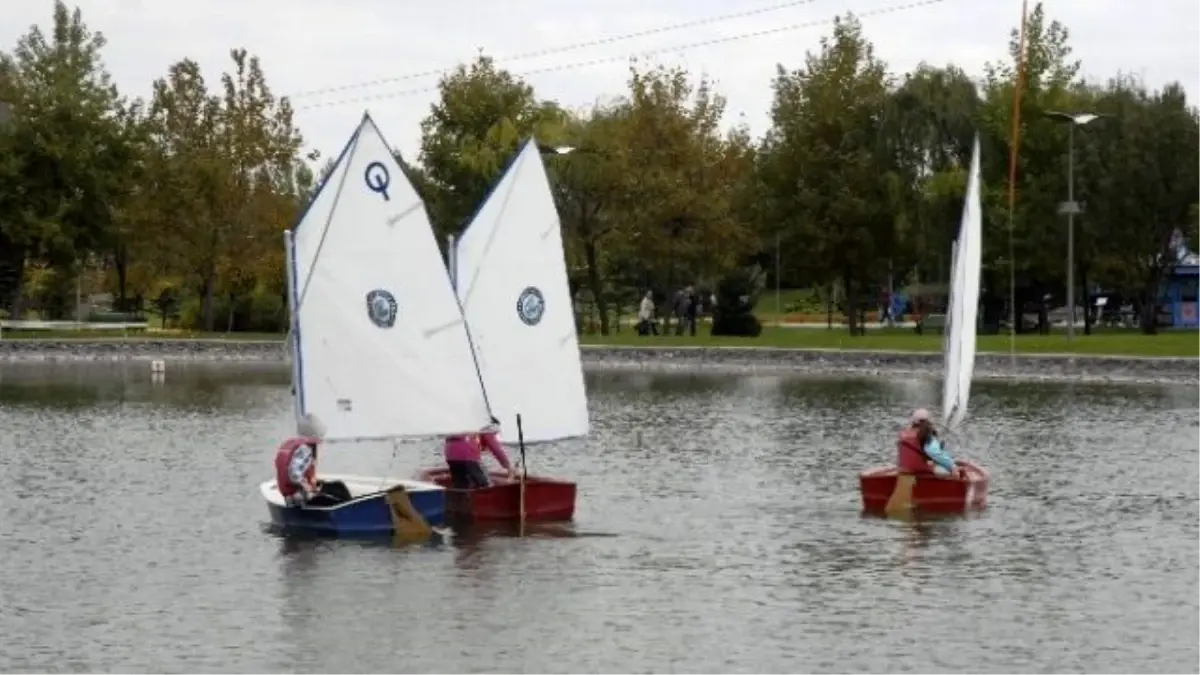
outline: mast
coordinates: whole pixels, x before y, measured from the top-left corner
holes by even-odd
[[[298,421],[304,414],[302,368],[302,360],[300,348],[300,334],[298,312],[298,304],[297,273],[295,261],[295,249],[293,233],[290,229],[284,232],[289,319],[289,339],[291,354],[292,391],[294,415]]]

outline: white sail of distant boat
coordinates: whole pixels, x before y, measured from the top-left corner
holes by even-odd
[[[451,261],[457,293],[468,325],[492,411],[501,422],[501,442],[517,442],[516,415],[521,414],[524,441],[534,443],[583,436],[589,432],[589,420],[572,299],[570,294],[559,217],[538,146],[532,139],[528,141],[458,241]]]
[[[326,441],[347,441],[424,437],[476,432],[490,423],[489,407],[473,357],[466,326],[446,270],[441,263],[438,244],[422,202],[369,115],[364,118],[294,230],[285,234],[290,304],[293,320],[291,341],[296,413],[315,413],[327,426]]]
[[[946,327],[942,417],[946,429],[955,429],[966,416],[976,353],[976,340],[982,254],[982,223],[979,142],[977,135],[974,142],[959,233],[952,251],[952,263]]]

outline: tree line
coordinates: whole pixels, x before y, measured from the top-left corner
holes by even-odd
[[[664,301],[680,286],[756,288],[776,273],[783,287],[810,287],[841,298],[853,332],[859,312],[883,288],[935,288],[949,277],[951,241],[958,228],[973,137],[981,139],[984,192],[984,321],[999,321],[1010,297],[1045,314],[1047,296],[1063,303],[1067,227],[1058,205],[1067,198],[1068,126],[1046,115],[1051,111],[1086,111],[1105,115],[1074,132],[1077,288],[1101,287],[1140,302],[1150,331],[1161,282],[1172,266],[1171,236],[1179,229],[1195,244],[1200,168],[1198,113],[1178,83],[1152,90],[1136,77],[1118,73],[1103,83],[1084,80],[1071,53],[1068,30],[1037,5],[1026,23],[1024,57],[1014,28],[1007,60],[988,64],[978,78],[953,65],[926,65],[897,75],[877,56],[854,15],[838,18],[815,50],[774,72],[770,127],[761,138],[724,123],[726,100],[711,81],[680,69],[634,65],[622,95],[582,110],[567,110],[485,55],[442,76],[438,96],[421,126],[421,153],[402,164],[423,197],[439,235],[461,231],[526,138],[577,151],[546,157],[564,228],[572,288],[579,300],[594,307],[599,331],[609,332],[620,310],[651,289]],[[81,277],[110,290],[120,310],[151,306],[191,328],[277,331],[287,325],[281,238],[324,173],[316,153],[306,156],[289,101],[273,92],[256,57],[233,49],[228,70],[210,82],[191,59],[169,65],[146,101],[121,94],[103,66],[104,36],[86,27],[80,12],[58,2],[49,34],[34,27],[0,58],[0,97],[12,110],[0,131],[0,296],[11,317],[33,303],[48,316],[69,315]],[[1012,168],[1014,99],[1019,88],[1019,141]]]

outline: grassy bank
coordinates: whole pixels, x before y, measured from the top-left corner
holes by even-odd
[[[131,331],[124,333],[118,330],[4,330],[0,335],[2,340],[66,341],[118,341],[161,340],[222,340],[243,342],[262,341],[272,341],[281,342],[285,336],[277,333],[207,332],[175,330],[161,331],[155,330]]]
[[[584,345],[750,347],[939,352],[943,349],[941,335],[916,335],[912,329],[870,329],[864,337],[850,337],[845,329],[765,327],[762,336],[753,339],[713,337],[707,334],[708,326],[702,325],[698,336],[638,336],[630,327],[612,336],[585,335],[580,339]],[[1064,333],[1016,336],[1017,353],[1073,353],[1095,355],[1176,357],[1200,358],[1200,335],[1195,331],[1165,331],[1157,335],[1147,336],[1135,331],[1109,331],[1086,336],[1077,333],[1073,344],[1068,343]],[[282,341],[283,335],[258,333],[211,333],[176,331],[131,333],[126,336],[114,331],[3,331],[4,340],[106,340],[125,341],[173,339],[188,340]],[[978,345],[981,352],[1009,353],[1010,343],[1008,335],[979,336]]]
[[[696,337],[680,336],[638,336],[632,330],[607,337],[588,335],[582,338],[583,344],[643,346],[741,346],[824,349],[938,352],[942,351],[942,337],[938,335],[918,335],[911,329],[871,329],[865,336],[851,337],[845,329],[764,327],[763,334],[755,339],[714,337],[700,333]],[[1200,358],[1200,335],[1194,331],[1166,331],[1150,337],[1134,331],[1108,332],[1084,336],[1077,333],[1074,343],[1068,343],[1064,333],[1052,333],[1048,335],[1019,335],[1016,339],[1016,353],[1072,353],[1096,355],[1176,357]],[[978,351],[1008,353],[1010,349],[1010,337],[1005,335],[978,337]],[[706,326],[700,329],[706,333]]]

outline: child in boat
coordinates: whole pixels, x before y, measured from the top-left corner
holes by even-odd
[[[515,478],[515,470],[497,437],[499,421],[493,417],[492,426],[477,435],[451,436],[445,439],[444,456],[450,471],[452,487],[456,489],[472,489],[488,487],[490,483],[487,473],[482,467],[482,452],[485,450],[491,453],[502,467],[507,470],[510,480]]]
[[[297,420],[297,436],[284,441],[275,456],[276,484],[287,505],[295,507],[312,506],[332,506],[352,498],[348,489],[342,481],[321,481],[317,479],[318,448],[325,435],[325,426],[315,414],[305,414]]]
[[[900,471],[906,473],[932,473],[939,476],[951,476],[961,479],[964,475],[963,471],[943,447],[939,439],[928,409],[921,408],[914,411],[911,418],[909,427],[901,431],[897,446],[898,450],[897,465]]]

